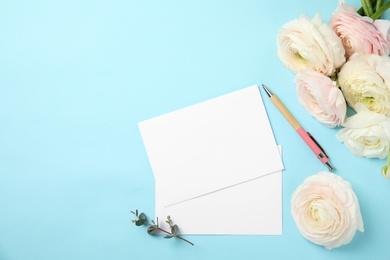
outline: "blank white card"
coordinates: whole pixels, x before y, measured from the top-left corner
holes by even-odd
[[[257,178],[264,176],[264,183],[271,177],[265,175],[279,172],[284,168],[261,97],[258,86],[254,85],[195,105],[138,123],[156,182],[156,214],[170,208],[176,210],[177,218],[172,213],[172,217],[179,225],[181,212],[188,211],[186,204],[209,205],[216,196],[223,196],[226,200],[225,207],[235,197],[243,199],[245,195],[234,186],[250,181],[261,181]],[[269,194],[260,190],[253,195],[273,200]],[[206,229],[201,229],[203,234],[225,233],[221,231],[210,232]],[[256,206],[248,202],[241,210]],[[221,215],[219,219],[223,219],[226,209],[222,210],[221,204]],[[200,233],[188,226],[189,233]],[[279,190],[281,184],[274,182],[275,189]],[[230,233],[244,234],[238,230]],[[232,208],[232,212],[240,210]],[[167,217],[159,215],[160,219]],[[224,189],[231,189],[227,193]]]

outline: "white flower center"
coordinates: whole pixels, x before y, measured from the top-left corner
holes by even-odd
[[[333,226],[335,222],[339,217],[337,210],[324,200],[317,200],[312,202],[312,204],[310,208],[310,216],[312,220],[313,225],[317,227],[316,229],[321,230],[326,230],[332,226]]]
[[[311,208],[311,215],[313,219],[317,222],[319,221],[320,217],[318,211],[319,210],[315,208]]]
[[[368,137],[363,137],[363,142],[362,142],[364,146],[369,147],[376,147],[380,146],[380,139],[379,139],[376,137],[370,136],[366,136]]]

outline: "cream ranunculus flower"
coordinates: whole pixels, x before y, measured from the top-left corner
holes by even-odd
[[[318,72],[308,69],[302,71],[297,74],[295,79],[297,96],[299,101],[309,113],[319,121],[327,126],[332,128],[340,125],[343,123],[346,116],[346,102],[340,89],[336,86],[336,82],[331,80],[330,78]]]
[[[358,103],[363,103],[369,110],[390,116],[390,57],[386,56],[381,56],[373,54],[364,55],[354,54],[344,66],[342,67],[338,76],[338,82],[346,100],[349,105],[356,110],[354,106]]]
[[[351,153],[358,157],[377,158],[383,159],[387,157],[390,146],[390,117],[369,111],[364,105],[359,103],[355,106],[358,112],[358,113],[348,118],[343,125],[345,127],[338,132],[337,136],[338,140],[344,143]]]
[[[341,67],[345,62],[345,51],[341,41],[328,24],[322,22],[321,16],[318,13],[313,19],[303,16],[284,25],[280,30],[277,37],[277,44],[278,54],[280,59],[284,65],[295,73],[307,68],[314,70],[328,76],[334,75],[337,69]]]
[[[353,238],[357,230],[364,232],[363,223],[359,203],[350,183],[346,181],[340,176],[327,172],[321,172],[309,177],[296,190],[292,195],[291,204],[291,210],[292,216],[301,234],[308,240],[316,244],[323,246],[329,250],[349,243]]]

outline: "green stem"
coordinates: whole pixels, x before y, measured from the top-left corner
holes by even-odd
[[[165,233],[173,236],[186,242],[192,245],[193,245],[195,244],[186,239],[178,235],[174,235],[171,233],[165,230],[158,227],[157,226],[157,230],[158,230]],[[146,223],[147,225],[152,226],[150,223]]]
[[[159,226],[158,228],[158,224],[157,222],[157,226],[146,221],[143,223],[149,226],[149,227],[156,226],[156,229],[169,235],[173,236],[186,242],[194,246],[194,245],[195,244],[190,241],[176,234],[173,234],[165,230],[160,228]],[[132,211],[130,212],[135,215],[136,215],[136,216],[139,220],[138,215],[138,210],[137,212],[137,213],[136,213]],[[158,223],[158,219],[157,217],[157,221]],[[153,219],[152,222],[154,223]]]
[[[361,0],[362,6],[364,10],[364,12],[366,15],[371,17],[372,16],[374,12],[373,13],[373,8],[371,4],[370,0]]]
[[[378,9],[377,8],[376,12],[373,14],[369,16],[374,20],[378,19],[386,10],[390,8],[390,1],[388,1],[388,2],[384,4]]]
[[[357,14],[358,13],[362,16],[366,15],[365,14],[364,11],[363,6],[361,7],[357,10]],[[375,0],[370,0],[371,7],[372,6],[374,6],[377,1]]]
[[[376,5],[375,11],[376,10],[377,10],[384,4],[384,0],[377,0]]]

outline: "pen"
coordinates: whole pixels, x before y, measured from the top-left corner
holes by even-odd
[[[272,102],[278,109],[300,136],[315,154],[320,161],[327,166],[330,171],[331,171],[335,168],[330,164],[328,155],[326,153],[323,149],[310,133],[305,131],[300,125],[297,121],[287,109],[275,95],[262,83],[262,86]]]

